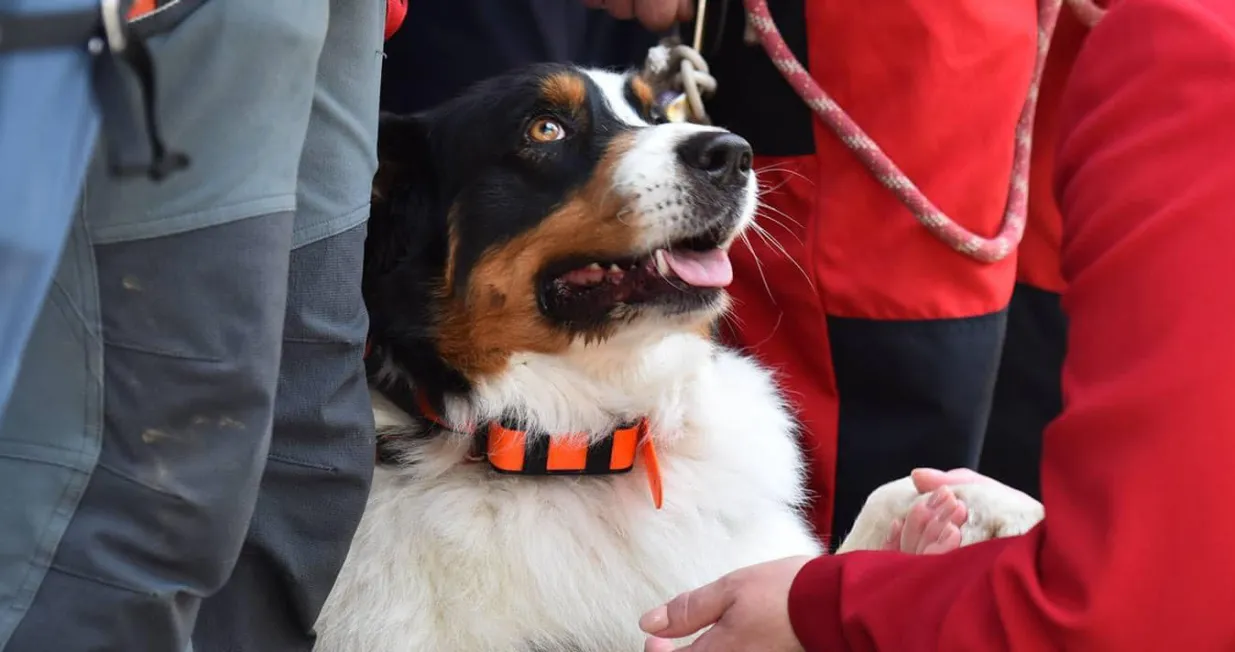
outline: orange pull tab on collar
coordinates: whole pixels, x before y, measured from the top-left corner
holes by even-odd
[[[448,430],[453,430],[442,419],[433,408],[424,393],[418,391],[414,393],[417,405],[423,416],[435,424]]]
[[[641,422],[640,431],[642,443],[644,450],[644,460],[649,486],[654,505],[658,510],[662,508],[663,502],[663,485],[661,471],[656,451],[648,431],[646,419]]]

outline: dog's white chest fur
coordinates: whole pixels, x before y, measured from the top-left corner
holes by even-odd
[[[494,412],[518,399],[550,432],[601,431],[614,414],[644,414],[654,428],[664,483],[664,509],[653,506],[642,461],[628,475],[576,478],[531,478],[496,475],[481,464],[456,464],[462,442],[426,440],[413,453],[418,463],[405,468],[378,470],[367,510],[344,569],[318,623],[319,652],[402,652],[425,651],[498,652],[638,650],[643,642],[636,623],[643,610],[750,563],[822,550],[798,512],[804,500],[800,457],[791,420],[767,372],[748,360],[692,335],[676,335],[639,349],[639,359],[617,361],[588,350],[566,364],[561,357],[521,359],[505,376],[479,392],[481,404]],[[378,405],[379,424],[392,416]],[[610,366],[616,371],[609,377],[597,371]]]

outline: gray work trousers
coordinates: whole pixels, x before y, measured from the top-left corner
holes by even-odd
[[[109,176],[100,151],[88,170],[75,222],[21,363],[0,431],[0,646],[6,652],[206,652],[310,650],[314,620],[340,569],[366,500],[373,464],[373,425],[361,360],[368,320],[359,289],[376,139],[384,1],[371,0],[209,0],[172,31],[149,41],[158,73],[159,115],[166,137],[192,158],[192,166],[162,182]]]

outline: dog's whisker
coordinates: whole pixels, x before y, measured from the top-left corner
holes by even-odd
[[[760,220],[766,220],[781,228],[784,232],[791,236],[798,244],[804,244],[804,240],[796,231],[792,230],[775,218],[769,215],[761,213],[757,213],[756,216],[755,224],[759,224],[760,228],[764,228],[766,232],[766,227],[759,223]]]
[[[772,327],[765,338],[754,344],[750,347],[756,349],[760,348],[773,338],[778,330],[783,320],[785,313],[781,311],[777,313],[777,318]]]
[[[791,216],[783,209],[765,202],[761,202],[758,208],[765,208],[782,216],[789,220],[801,229],[802,225],[796,218]]]
[[[723,324],[729,324],[733,330],[740,332],[744,324],[738,310],[731,310],[721,315],[719,322]],[[734,299],[735,309],[739,303]]]
[[[776,301],[769,284],[760,259],[748,236],[748,232],[744,231],[741,235],[741,239],[751,253],[751,256],[769,299],[775,305]]]
[[[792,256],[787,251],[782,244],[762,227],[756,223],[752,223],[751,227],[752,231],[758,235],[771,247],[777,251],[797,269],[812,290],[816,289],[812,279],[799,262]]]
[[[766,203],[761,203],[759,207],[760,210],[767,210],[777,214],[794,225],[800,230],[804,230],[804,227],[802,223],[781,209]],[[785,225],[777,221],[777,224],[789,230]]]
[[[757,193],[760,198],[774,194],[787,184],[789,180],[782,180],[774,185],[761,183],[757,187]]]
[[[814,186],[814,181],[799,171],[786,167],[782,164],[774,164],[769,166],[756,169],[756,173],[760,175],[772,173],[779,173],[797,177]]]

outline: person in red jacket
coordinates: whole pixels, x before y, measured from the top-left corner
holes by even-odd
[[[1115,0],[1080,50],[1061,100],[1056,158],[1056,193],[1062,218],[1063,307],[1069,319],[1068,349],[1063,372],[1064,408],[1045,432],[1041,484],[1046,520],[1025,536],[990,541],[938,555],[916,556],[890,552],[863,552],[812,559],[787,559],[743,569],[646,614],[641,624],[652,635],[677,638],[711,626],[688,650],[848,652],[1099,650],[1235,651],[1235,568],[1229,548],[1235,532],[1228,505],[1235,491],[1229,460],[1235,459],[1235,352],[1229,337],[1235,322],[1235,219],[1235,165],[1229,164],[1235,126],[1235,3],[1230,0]],[[651,638],[647,651],[672,650],[665,640]],[[949,482],[935,473],[925,484]]]

